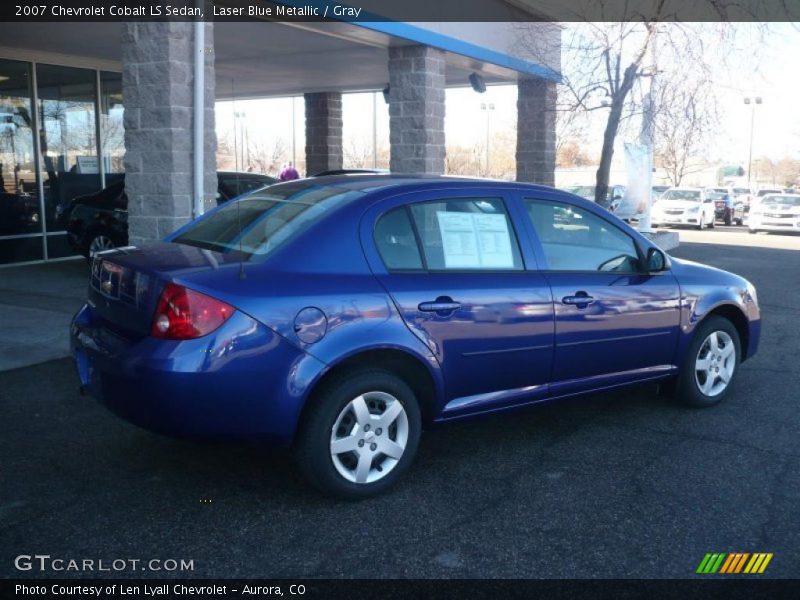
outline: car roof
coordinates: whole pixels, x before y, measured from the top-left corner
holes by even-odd
[[[399,192],[420,191],[444,188],[467,188],[473,186],[487,187],[492,186],[507,188],[554,191],[556,188],[540,185],[500,180],[477,178],[419,174],[348,174],[346,175],[334,175],[308,178],[275,184],[269,187],[267,193],[279,193],[292,187],[296,193],[313,187],[333,187],[344,190],[370,193],[382,190],[389,190]]]

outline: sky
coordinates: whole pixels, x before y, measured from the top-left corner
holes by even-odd
[[[800,61],[800,28],[795,24],[772,24],[764,39],[754,38],[739,57],[733,57],[734,69],[714,71],[722,126],[708,149],[708,158],[731,164],[747,165],[752,105],[744,105],[744,97],[760,96],[763,103],[755,106],[753,142],[753,157],[800,158],[800,79],[797,66]],[[240,149],[246,136],[252,147],[258,145],[268,151],[279,139],[290,155],[294,146],[294,156],[301,157],[304,151],[304,111],[302,97],[218,103],[216,112],[218,137],[233,141],[233,122],[238,123],[237,134]],[[472,146],[485,140],[488,125],[490,133],[514,131],[516,119],[516,87],[512,85],[489,86],[485,94],[478,94],[469,87],[447,89],[445,129],[448,144]],[[344,143],[372,147],[373,105],[377,109],[376,119],[379,145],[388,143],[388,109],[379,92],[373,104],[373,93],[345,94],[343,102]],[[599,153],[606,111],[600,110],[593,113],[593,120],[589,125],[588,148],[590,155]],[[481,109],[482,105],[495,106],[493,110]]]

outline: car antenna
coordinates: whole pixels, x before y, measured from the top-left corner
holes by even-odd
[[[242,231],[240,213],[240,199],[238,198],[240,190],[240,166],[238,162],[240,154],[238,144],[238,139],[236,122],[237,118],[236,105],[236,97],[233,77],[231,80],[231,87],[232,105],[234,117],[233,121],[234,133],[234,144],[236,175],[236,195],[234,199],[236,203],[236,213],[238,234],[239,256],[239,279],[245,279],[246,275],[244,267],[242,239]]]

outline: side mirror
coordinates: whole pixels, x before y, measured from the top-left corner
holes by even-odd
[[[665,254],[659,248],[650,247],[647,252],[646,262],[647,270],[650,273],[666,271],[667,267],[667,260]]]

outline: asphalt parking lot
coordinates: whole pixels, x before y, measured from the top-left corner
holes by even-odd
[[[122,422],[77,392],[77,379],[67,358],[0,374],[0,577],[42,575],[15,571],[13,560],[18,554],[44,554],[65,558],[193,559],[195,577],[691,577],[706,552],[774,552],[767,576],[800,577],[800,367],[800,304],[795,303],[800,272],[800,238],[744,234],[740,228],[718,228],[714,231],[681,232],[682,244],[673,254],[738,272],[756,283],[763,312],[763,336],[759,354],[743,365],[732,394],[724,404],[708,410],[687,410],[655,395],[654,385],[542,406],[425,432],[417,461],[404,483],[386,496],[354,504],[331,501],[308,489],[284,457],[249,446],[178,441],[148,433]],[[126,576],[165,574],[131,572]]]

